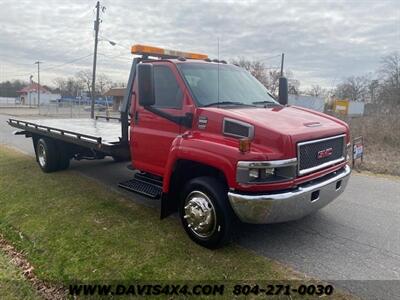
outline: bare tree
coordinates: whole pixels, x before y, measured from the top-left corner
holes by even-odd
[[[126,82],[112,82],[111,87],[114,88],[116,87],[125,88],[126,84]]]
[[[17,90],[18,91],[28,84],[27,82],[19,80],[11,80],[13,81],[6,80],[8,81],[0,82],[0,97],[16,97],[18,94]]]
[[[247,70],[248,71],[259,81],[264,85],[267,86],[268,80],[267,75],[265,71],[265,66],[262,62],[258,61],[252,61],[248,60],[243,57],[238,58],[240,59],[234,60],[233,59],[232,63]]]
[[[91,90],[92,80],[92,75],[90,71],[88,70],[82,70],[77,73],[76,74],[76,78],[79,83],[80,84],[86,87],[89,94],[90,96],[92,92]]]
[[[73,77],[68,77],[70,78],[65,79],[65,87],[63,92],[62,93],[63,96],[76,97],[81,95],[81,91],[84,90],[84,84],[79,80]]]
[[[293,74],[291,70],[286,70],[285,75],[285,76],[288,80],[288,93],[292,95],[298,95],[300,91],[300,81],[294,78]],[[278,79],[278,90],[279,88],[279,77]]]
[[[391,86],[398,88],[400,88],[400,56],[398,52],[395,52],[391,54],[386,56],[384,56],[381,60],[381,65],[379,71],[380,75],[381,75],[383,80],[388,82]]]
[[[263,63],[257,60],[251,61],[241,57],[239,59],[231,61],[232,63],[247,70],[270,91],[273,95],[277,97],[279,92],[279,79],[281,75],[279,69],[267,69]],[[300,82],[293,78],[293,74],[290,70],[286,70],[286,77],[288,78],[289,92],[291,94],[298,94],[299,90]]]
[[[304,93],[307,95],[315,97],[325,97],[327,94],[327,90],[318,85],[313,85]]]
[[[368,96],[368,88],[370,81],[367,76],[353,76],[348,78],[338,85],[337,85],[335,93],[337,97],[344,99],[348,99],[352,101],[364,101]]]
[[[370,84],[368,85],[369,97],[371,102],[374,103],[379,103],[379,101],[378,94],[380,86],[379,81],[375,79],[376,80],[371,80]]]
[[[270,92],[277,97],[279,92],[279,85],[280,71],[277,69],[270,69],[268,72],[268,77],[266,85],[265,85]]]
[[[53,83],[58,91],[59,91],[61,95],[65,95],[67,90],[67,81],[66,79],[61,77],[58,77],[53,80]]]
[[[400,107],[400,56],[398,52],[395,52],[382,58],[380,67],[378,73],[380,76],[380,81],[378,95],[378,102],[392,106],[395,105]]]
[[[98,75],[97,80],[96,88],[98,92],[102,95],[108,89],[112,86],[112,80],[106,75],[102,73]]]

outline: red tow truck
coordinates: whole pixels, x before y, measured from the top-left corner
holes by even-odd
[[[291,221],[315,212],[332,201],[345,190],[351,171],[348,165],[349,129],[346,123],[325,114],[299,107],[287,106],[287,80],[281,77],[278,102],[269,91],[250,74],[240,67],[216,60],[210,60],[207,55],[170,50],[143,45],[134,45],[131,50],[136,56],[133,60],[120,118],[72,119],[45,119],[35,120],[9,119],[8,124],[21,130],[16,133],[32,138],[38,164],[44,172],[52,172],[68,168],[71,159],[101,159],[110,155],[117,160],[131,159],[132,178],[118,185],[123,188],[161,201],[161,219],[178,211],[184,229],[193,241],[208,248],[216,248],[227,242],[237,220],[248,223],[264,224]]]

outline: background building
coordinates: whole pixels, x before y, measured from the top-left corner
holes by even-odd
[[[315,110],[320,112],[324,112],[325,103],[325,99],[323,97],[319,97],[302,95],[294,95],[290,94],[288,98],[288,104],[302,107]]]
[[[51,102],[55,102],[62,97],[60,96],[62,95],[52,93],[50,90],[34,82],[33,82],[16,92],[19,94],[19,99],[21,104],[23,105],[36,106],[41,105],[48,104]],[[38,87],[40,90],[40,103],[38,103]]]
[[[120,106],[123,100],[123,99],[125,92],[125,88],[110,88],[107,92],[103,94],[103,96],[112,98],[112,110],[115,111],[119,111]]]

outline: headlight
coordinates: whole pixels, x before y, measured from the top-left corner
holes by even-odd
[[[260,170],[258,169],[249,169],[249,176],[250,178],[254,178],[256,179],[260,177]]]
[[[297,158],[285,160],[267,161],[239,161],[237,165],[237,173],[236,178],[238,183],[262,183],[284,181],[292,179],[296,176]]]
[[[264,170],[266,178],[267,177],[276,175],[275,174],[275,168],[267,168]]]
[[[248,174],[249,177],[253,179],[261,179],[270,177],[275,176],[275,168],[251,168],[253,169],[249,169]]]
[[[351,143],[348,143],[346,146],[346,151],[345,156],[347,161],[351,160],[350,159],[350,155],[352,154]]]

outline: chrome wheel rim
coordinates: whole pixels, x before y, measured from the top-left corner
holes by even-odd
[[[46,152],[45,148],[43,144],[39,144],[38,147],[38,151],[37,149],[38,154],[38,158],[40,166],[44,167],[46,164]]]
[[[212,202],[208,196],[202,192],[198,191],[193,191],[185,198],[184,214],[184,218],[187,223],[188,228],[197,236],[201,238],[207,238],[211,236],[215,232],[216,228],[216,214],[214,206]]]

